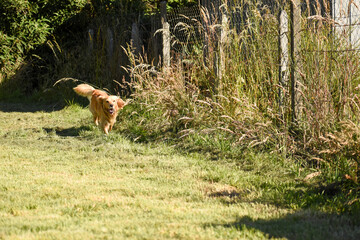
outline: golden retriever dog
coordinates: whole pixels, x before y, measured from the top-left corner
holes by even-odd
[[[89,107],[91,112],[93,116],[94,123],[102,129],[106,135],[108,135],[116,121],[116,119],[119,110],[123,108],[127,104],[122,99],[117,96],[113,95],[109,95],[105,92],[101,90],[96,89],[91,86],[87,84],[81,84],[73,88],[76,93],[81,96],[89,98],[90,103]]]

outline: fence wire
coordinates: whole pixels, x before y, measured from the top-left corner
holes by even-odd
[[[202,35],[202,29],[201,14],[199,6],[193,6],[195,7],[177,8],[173,10],[167,14],[168,23],[170,24],[170,32],[172,36],[173,42],[173,49],[178,51],[182,50],[180,46],[187,46],[203,42]]]
[[[318,51],[360,51],[360,3],[350,0],[310,0],[303,2],[301,8],[305,17],[310,19],[318,17],[329,18],[333,19],[333,30],[335,41],[344,41],[348,44],[339,49],[323,49]],[[205,24],[215,25],[221,23],[221,9],[224,5],[222,0],[201,0],[199,5],[188,8],[178,8],[174,9],[167,15],[171,33],[173,37],[173,49],[178,51],[182,42],[183,45],[187,44],[204,43],[204,38],[203,29],[204,21],[209,21]],[[229,25],[231,29],[236,30],[239,34],[243,29],[245,24],[247,24],[247,11],[246,2],[244,6],[238,7],[234,0],[226,1],[227,14],[229,18]],[[273,1],[263,0],[259,7],[260,12],[266,8],[273,14],[276,15],[280,6],[278,1]],[[204,19],[204,15],[208,15],[208,19]],[[201,12],[205,10],[205,14]],[[303,51],[307,51],[305,48]]]
[[[298,75],[296,81],[304,81],[302,92],[308,102],[304,102],[303,111],[307,111],[307,116],[316,120],[319,116],[330,119],[335,112],[340,115],[348,111],[343,102],[339,103],[337,99],[348,99],[345,91],[341,92],[339,87],[356,80],[360,73],[360,62],[359,58],[360,46],[360,2],[351,0],[308,0],[304,1],[282,0],[243,1],[233,0],[224,1],[220,0],[201,0],[199,5],[188,8],[179,8],[167,13],[167,19],[170,25],[170,30],[172,37],[172,51],[184,54],[185,59],[187,52],[183,50],[197,44],[203,49],[204,63],[206,57],[213,66],[215,74],[218,69],[232,69],[229,63],[234,62],[234,57],[241,57],[244,64],[249,66],[255,64],[250,55],[265,56],[269,58],[268,66],[272,80],[266,80],[281,84],[279,95],[284,91],[284,101],[278,104],[291,105],[285,98],[290,90],[289,78]],[[290,5],[295,2],[300,3],[301,16],[296,24],[301,26],[297,31],[300,36],[296,51],[293,51],[294,35],[290,34],[292,28],[295,24],[291,22]],[[233,37],[226,47],[221,43],[223,35],[224,23],[223,18],[226,18],[228,33],[240,35],[243,37]],[[230,46],[235,46],[236,53],[225,51]],[[278,82],[274,76],[278,68]],[[318,96],[315,100],[312,96]],[[220,56],[223,50],[224,55]],[[264,84],[260,82],[256,84]]]
[[[334,25],[334,30],[336,37],[343,39],[347,42],[348,48],[343,50],[350,50],[360,51],[360,2],[349,0],[333,0],[332,5],[332,14],[334,21],[335,27]]]

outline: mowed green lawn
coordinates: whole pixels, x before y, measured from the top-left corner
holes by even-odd
[[[27,105],[0,103],[0,239],[269,239],[360,239],[360,229],[349,216],[330,214],[313,210],[293,209],[266,200],[267,191],[275,191],[265,187],[284,184],[290,188],[294,186],[292,172],[286,169],[287,163],[276,159],[268,160],[267,155],[252,157],[256,160],[251,168],[243,169],[242,165],[223,160],[211,161],[199,154],[183,155],[172,146],[132,143],[114,131],[108,136],[104,136],[91,122],[91,116],[89,110],[76,106],[71,106],[62,110],[46,112]],[[277,166],[276,172],[266,175],[261,171],[272,171],[267,162]]]

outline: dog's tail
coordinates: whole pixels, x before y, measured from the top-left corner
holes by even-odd
[[[72,89],[79,95],[85,97],[87,97],[89,100],[90,101],[94,90],[96,89],[91,86],[87,84],[81,84],[77,86]]]

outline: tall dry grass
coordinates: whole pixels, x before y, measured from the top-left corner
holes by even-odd
[[[204,147],[205,142],[227,150],[242,149],[255,149],[279,152],[291,158],[301,159],[302,163],[336,175],[332,180],[341,181],[345,178],[350,179],[356,184],[359,175],[357,155],[359,143],[357,131],[359,120],[359,100],[358,96],[360,75],[359,69],[359,54],[355,51],[338,51],[349,48],[340,36],[335,36],[333,30],[333,21],[325,17],[310,17],[305,12],[301,19],[301,50],[297,56],[300,64],[295,67],[301,78],[302,87],[301,96],[303,104],[302,113],[295,129],[291,121],[290,84],[281,90],[287,98],[285,100],[284,116],[280,115],[278,95],[279,89],[278,69],[279,65],[278,36],[278,5],[271,7],[247,1],[246,4],[227,10],[244,14],[240,29],[232,28],[218,21],[208,25],[201,23],[205,39],[209,39],[209,53],[204,52],[202,45],[192,46],[182,45],[188,54],[173,60],[171,68],[165,71],[158,66],[153,66],[144,58],[136,58],[129,49],[127,53],[132,60],[128,69],[132,79],[133,97],[138,104],[132,116],[139,121],[136,130],[144,135],[159,136],[164,135],[179,139],[187,139]],[[224,53],[225,63],[221,67],[221,76],[217,75],[215,64],[220,61],[215,54],[219,52],[220,47]],[[219,43],[221,29],[228,29],[222,39],[227,39]],[[207,11],[203,12],[205,21],[210,18]]]
[[[359,161],[356,153],[359,151],[358,129],[360,104],[359,97],[360,71],[360,63],[359,52],[355,50],[358,46],[351,45],[347,40],[351,32],[351,28],[341,33],[335,29],[337,23],[329,17],[322,17],[318,16],[304,16],[302,20],[301,51],[299,55],[300,63],[297,71],[301,74],[303,107],[302,134],[299,151],[316,160],[317,165],[324,165],[334,174],[337,181],[352,180],[356,185],[360,173],[359,168]],[[327,6],[327,2],[318,1],[317,6]],[[322,10],[317,9],[318,14]]]
[[[140,123],[147,132],[169,132],[174,136],[181,139],[188,138],[203,138],[210,136],[217,142],[227,141],[228,146],[241,149],[251,147],[271,149],[277,151],[285,151],[288,134],[277,123],[276,95],[277,81],[277,64],[276,39],[276,35],[270,33],[275,30],[276,17],[264,8],[260,10],[266,14],[262,16],[254,5],[253,11],[249,11],[248,20],[257,19],[250,24],[243,23],[244,28],[239,34],[234,30],[227,33],[227,41],[222,43],[225,50],[226,65],[222,67],[222,74],[221,78],[215,74],[214,52],[209,52],[205,60],[202,45],[189,46],[185,43],[180,44],[188,54],[172,61],[172,67],[166,70],[153,66],[144,58],[136,58],[130,48],[126,49],[130,60],[129,72],[132,79],[131,85],[134,90],[132,96],[139,105],[137,111],[149,113],[151,121],[141,119]],[[203,31],[210,44],[214,43],[222,26],[215,21],[214,25],[204,27]],[[187,34],[194,34],[187,25],[183,23],[177,26],[184,26]],[[220,46],[213,45],[208,47],[215,51]],[[207,12],[202,12],[204,16],[210,18]],[[176,40],[179,45],[179,39]]]

